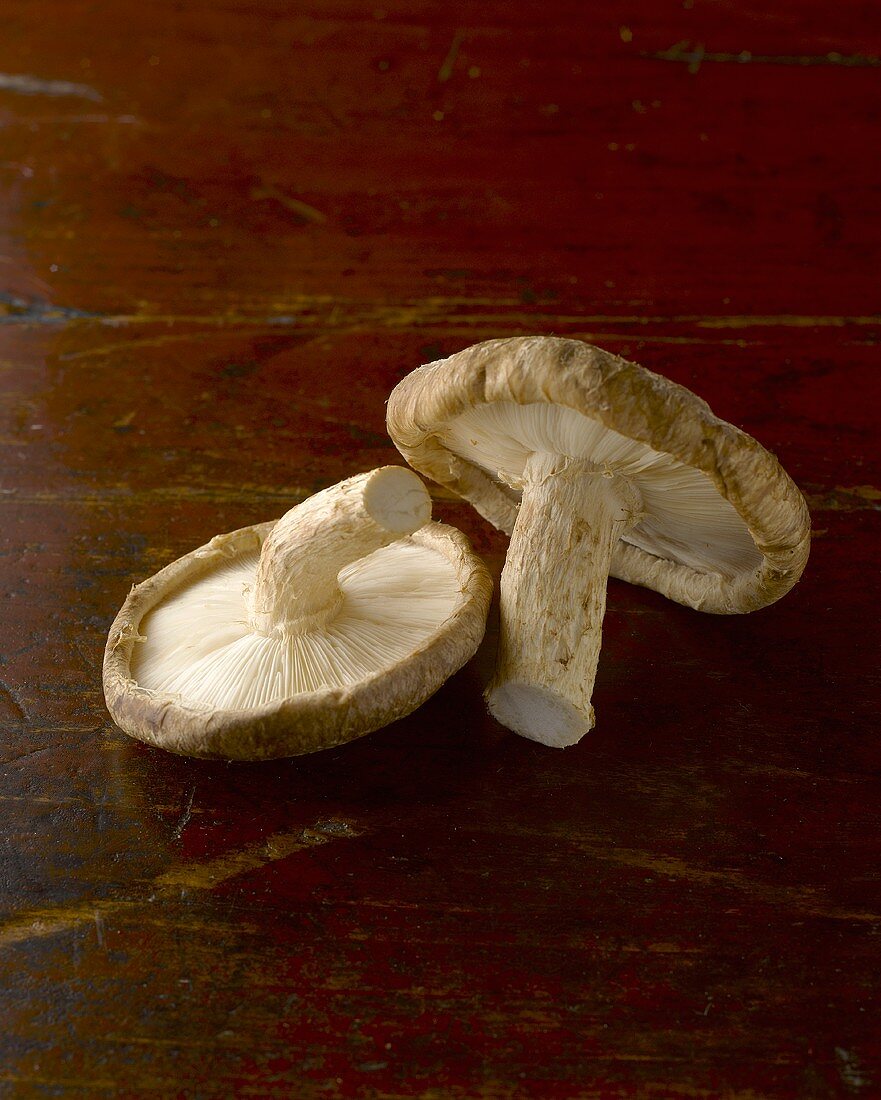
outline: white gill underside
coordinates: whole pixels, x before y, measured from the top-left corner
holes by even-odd
[[[259,556],[254,552],[204,577],[168,599],[146,616],[138,629],[145,640],[135,644],[131,674],[139,686],[180,696],[183,701],[230,709],[253,708],[302,693],[355,684],[378,671],[393,667],[431,637],[455,609],[460,592],[454,566],[438,552],[401,540],[348,566],[338,574],[344,600],[337,616],[320,630],[285,638],[271,638],[250,631],[244,593],[253,583]]]
[[[653,555],[678,562],[703,572],[716,572],[728,578],[758,568],[763,560],[744,521],[704,473],[616,432],[574,410],[544,403],[518,405],[507,401],[467,410],[437,435],[448,449],[490,473],[498,480],[513,485],[520,483],[528,454],[542,452],[589,460],[633,480],[641,495],[646,515],[623,539]]]

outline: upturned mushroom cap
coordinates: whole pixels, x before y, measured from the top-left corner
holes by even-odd
[[[585,461],[625,476],[642,497],[642,518],[621,536],[612,554],[611,576],[652,588],[680,603],[711,613],[749,612],[777,600],[796,583],[807,561],[810,542],[810,518],[802,495],[772,454],[741,430],[715,416],[704,401],[685,388],[628,361],[580,341],[546,336],[490,340],[413,371],[394,389],[388,404],[387,428],[398,449],[415,469],[469,500],[486,519],[510,535],[517,519],[523,470],[529,453],[543,452]]]
[[[535,337],[485,342],[411,373],[394,390],[388,404],[388,429],[400,451],[415,468],[470,500],[485,517],[512,536],[500,582],[500,636],[496,670],[485,696],[497,720],[528,738],[559,747],[576,743],[595,722],[591,699],[600,649],[608,574],[646,586],[693,608],[720,613],[748,612],[783,596],[802,572],[809,550],[809,518],[802,496],[774,458],[749,436],[714,416],[705,403],[689,391],[618,357],[574,340]]]
[[[110,714],[125,732],[147,743],[192,756],[250,760],[298,755],[337,745],[366,734],[412,712],[473,655],[483,636],[491,591],[489,574],[462,533],[448,526],[430,522],[430,501],[421,480],[402,467],[388,467],[342,482],[294,508],[281,519],[220,535],[133,588],[111,627],[104,657],[104,692]]]

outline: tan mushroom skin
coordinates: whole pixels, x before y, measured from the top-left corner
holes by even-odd
[[[488,341],[411,372],[395,389],[388,402],[388,429],[399,450],[416,469],[470,500],[483,516],[512,536],[500,587],[500,645],[496,673],[486,692],[491,711],[504,724],[526,737],[560,747],[575,743],[594,724],[592,697],[609,574],[653,589],[695,609],[725,614],[751,611],[777,600],[798,580],[808,556],[810,531],[806,502],[774,457],[751,437],[715,416],[697,395],[637,365],[578,341],[543,336]]]
[[[424,484],[402,467],[388,467],[350,479],[310,498],[278,520],[262,547],[254,585],[248,600],[252,629],[262,635],[304,633],[326,623],[338,612],[343,598],[338,578],[343,567],[423,527],[431,518],[431,501]]]
[[[592,691],[597,669],[606,599],[606,582],[614,549],[621,535],[635,524],[642,507],[638,490],[627,479],[586,462],[534,451],[527,459],[521,484],[522,501],[511,537],[500,587],[500,640],[496,671],[487,693],[489,708],[501,723],[522,734],[538,728],[555,742],[571,743],[593,724]]]
[[[484,566],[459,530],[430,521],[431,501],[420,479],[404,467],[387,467],[343,481],[296,506],[280,520],[218,536],[133,589],[111,627],[105,652],[104,687],[108,708],[117,724],[133,737],[184,755],[249,760],[297,755],[344,743],[411,713],[473,655],[483,635],[492,585]]]

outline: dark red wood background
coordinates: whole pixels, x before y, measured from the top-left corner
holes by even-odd
[[[405,0],[4,0],[0,9],[0,694],[2,831],[0,1092],[8,1096],[331,1097],[880,1096],[879,691],[881,128],[881,15],[869,0],[630,0],[452,3]],[[553,752],[506,733],[485,715],[479,694],[493,644],[413,717],[349,747],[297,760],[248,767],[187,761],[129,742],[106,717],[99,683],[103,636],[130,585],[216,533],[275,516],[316,488],[397,458],[383,427],[387,392],[412,367],[487,337],[536,332],[574,335],[620,352],[687,385],[781,456],[812,507],[816,542],[803,582],[779,604],[744,618],[707,617],[612,581],[592,734],[577,748]],[[467,506],[439,496],[436,513],[465,529],[498,570],[505,545]]]

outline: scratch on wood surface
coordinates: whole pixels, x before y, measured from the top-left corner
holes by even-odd
[[[754,899],[766,904],[791,908],[813,917],[869,923],[881,923],[881,913],[842,907],[831,904],[822,891],[801,886],[781,886],[757,881],[736,870],[715,870],[703,868],[676,857],[656,855],[643,851],[572,840],[573,846],[591,857],[659,875],[663,877],[685,880],[699,885],[734,889],[746,892]]]
[[[91,899],[60,906],[32,909],[0,925],[0,948],[66,932],[84,924],[95,923],[101,945],[105,935],[103,917],[137,908],[158,900],[167,900],[178,896],[183,890],[208,891],[237,876],[278,861],[298,852],[320,846],[335,840],[354,838],[363,835],[365,829],[347,821],[331,819],[318,822],[310,828],[276,833],[243,849],[227,853],[203,863],[193,862],[178,864],[163,872],[135,896],[124,898]]]
[[[116,1091],[121,1082],[109,1079],[90,1076],[83,1078],[70,1077],[23,1075],[0,1072],[0,1083],[6,1083],[25,1086],[34,1085],[63,1089],[74,1088],[88,1090]],[[140,1078],[138,1084],[144,1087],[150,1087],[150,1083]],[[169,1080],[168,1085],[174,1084]],[[87,1091],[82,1095],[88,1095]]]
[[[75,1089],[80,1096],[89,1097],[99,1091],[116,1095],[132,1095],[133,1071],[136,1075],[137,1096],[149,1093],[164,1096],[181,1096],[181,1075],[159,1076],[145,1072],[141,1066],[135,1072],[129,1064],[118,1079],[95,1076],[79,1076],[41,1075],[30,1073],[18,1074],[0,1070],[0,1084],[12,1084],[28,1091],[19,1091],[18,1095],[39,1094],[29,1086],[37,1086],[41,1095],[49,1088],[55,1096]],[[466,1091],[455,1087],[442,1093],[434,1089],[412,1093],[412,1100],[516,1100],[513,1091],[480,1088]],[[326,1084],[299,1080],[294,1093],[284,1092],[283,1095],[296,1095],[297,1100],[318,1100],[328,1095]],[[240,1095],[255,1095],[246,1082]],[[214,1043],[215,1050],[222,1044]],[[276,1089],[272,1095],[279,1095]]]
[[[327,220],[326,215],[308,203],[289,195],[273,185],[265,184],[251,191],[251,199],[256,200],[273,199],[290,211],[306,221],[318,224],[324,224]]]
[[[5,766],[25,760],[33,758],[52,751],[57,747],[55,744],[32,749],[4,758],[0,762],[0,766]]]
[[[90,808],[115,809],[127,810],[131,808],[127,802],[107,799],[96,799],[91,796],[18,794],[0,793],[0,803],[25,804],[60,806],[70,805]],[[155,803],[152,808],[157,814],[168,815],[178,810],[180,806],[161,803]],[[85,732],[80,728],[54,727],[52,732]],[[201,814],[206,811],[193,807],[192,814]]]
[[[450,79],[455,65],[464,36],[464,32],[460,30],[455,33],[446,56],[437,74],[437,79],[439,83],[445,83]]]
[[[770,776],[809,782],[813,784],[819,783],[830,784],[860,784],[874,782],[874,778],[868,775],[848,774],[828,774],[822,772],[780,767],[765,763],[760,766],[747,763],[742,760],[736,760],[725,764],[725,770],[738,775],[753,775],[766,778]]]
[[[101,319],[104,324],[171,323],[215,324],[221,325],[258,324],[282,325],[303,323],[313,312],[323,326],[330,315],[341,325],[368,324],[385,327],[422,325],[432,323],[461,323],[466,319],[475,326],[486,326],[491,323],[541,320],[548,324],[637,325],[691,324],[704,328],[780,327],[787,328],[864,327],[881,325],[881,314],[845,316],[825,315],[659,315],[559,313],[517,310],[519,299],[466,299],[434,297],[392,303],[299,297],[279,305],[280,313],[256,316],[245,313],[217,315],[122,315]],[[320,312],[322,305],[328,309],[326,315]],[[487,307],[495,312],[484,311],[479,307]]]
[[[102,319],[102,323],[117,326],[141,324],[164,324],[185,323],[228,327],[257,325],[314,327],[347,331],[360,328],[404,329],[440,326],[444,328],[488,328],[499,325],[556,328],[561,327],[634,325],[641,329],[661,325],[688,325],[709,329],[739,329],[749,327],[787,328],[818,328],[875,327],[881,325],[881,315],[830,316],[786,315],[617,315],[524,311],[518,299],[471,300],[467,299],[428,298],[395,302],[359,302],[341,299],[298,298],[279,304],[278,314],[250,315],[246,313],[218,315],[121,315]]]
[[[46,79],[26,74],[16,74],[0,73],[0,91],[8,91],[25,96],[38,96],[83,98],[100,103],[104,98],[97,90],[87,85],[62,80]]]
[[[697,73],[704,62],[771,65],[802,67],[833,66],[848,67],[881,67],[881,58],[868,55],[856,54],[844,55],[835,51],[820,55],[775,55],[755,54],[748,50],[743,50],[738,53],[710,51],[700,42],[692,44],[689,40],[683,40],[662,51],[641,52],[640,56],[648,59],[682,63],[686,64],[690,73]]]
[[[881,315],[861,315],[847,316],[783,314],[779,315],[725,315],[714,317],[675,318],[671,320],[693,321],[700,327],[712,328],[775,327],[810,328],[828,327],[873,326],[881,324]]]
[[[118,351],[124,351],[128,352],[134,349],[149,347],[159,347],[170,343],[189,342],[201,342],[207,339],[228,337],[228,333],[224,330],[208,330],[210,331],[163,334],[159,336],[115,342],[92,347],[76,352],[62,354],[58,358],[59,362],[70,362],[113,354]]]
[[[850,486],[836,486],[830,490],[817,489],[804,495],[809,507],[813,512],[836,511],[848,512],[859,511],[881,511],[881,490],[871,485]]]
[[[17,696],[4,680],[0,679],[0,691],[5,698],[9,701],[10,707],[15,717],[20,721],[29,721],[28,716]]]
[[[228,310],[216,313],[170,313],[96,314],[37,300],[28,300],[0,294],[0,324],[53,324],[80,321],[118,329],[156,325],[193,325],[225,333],[237,327],[285,329],[291,327],[349,332],[369,328],[398,330],[442,326],[445,330],[521,326],[555,329],[577,326],[635,326],[642,340],[697,341],[697,336],[646,334],[644,330],[660,326],[684,326],[711,330],[757,328],[881,328],[881,315],[723,314],[719,315],[679,314],[556,312],[540,308],[525,310],[520,297],[469,297],[435,295],[394,301],[349,299],[328,295],[293,294],[272,303],[269,311]],[[120,349],[192,339],[204,339],[207,333],[166,333],[62,354],[61,361],[71,361]],[[619,338],[634,338],[635,333],[624,333]],[[325,217],[311,207],[313,217]],[[619,334],[605,333],[617,339]]]
[[[104,922],[103,917],[100,911],[96,909],[94,912],[94,920],[98,945],[102,948],[105,946],[104,929]]]
[[[294,833],[278,833],[247,848],[223,855],[206,863],[186,863],[170,869],[155,879],[155,886],[160,889],[174,887],[199,890],[209,890],[229,879],[287,857],[296,852],[322,845],[333,839],[362,835],[359,830],[347,823],[334,823],[332,827],[326,823],[322,823],[313,828]]]
[[[59,361],[76,361],[107,356],[120,351],[129,352],[135,349],[177,343],[199,343],[215,337],[228,338],[229,334],[226,329],[165,335],[154,338],[137,339],[106,344],[59,356]],[[642,332],[596,332],[576,330],[568,334],[592,343],[608,340],[680,345],[703,345],[748,347],[757,342],[738,338],[710,338],[699,336],[668,336]],[[559,328],[569,323],[559,318],[509,316],[494,319],[476,319],[465,325],[452,320],[442,325],[445,335],[450,336],[461,334],[471,337],[475,327],[503,324],[507,329],[519,325],[532,329],[537,324]],[[397,326],[377,321],[375,326],[366,321],[352,321],[348,324],[338,315],[327,323],[319,325],[316,320],[300,323],[300,330],[320,327],[324,332],[335,329],[341,333],[374,327],[393,328]],[[263,324],[249,321],[241,323],[253,328],[255,334],[274,331],[280,326],[268,321]],[[424,320],[417,325],[401,327],[427,327],[434,322]]]
[[[788,908],[807,916],[864,923],[881,924],[881,913],[835,905],[822,890],[809,887],[779,885],[758,881],[735,869],[721,870],[703,868],[679,857],[651,853],[643,850],[617,846],[605,839],[587,840],[556,831],[552,827],[539,833],[534,829],[509,825],[512,834],[533,838],[540,835],[545,842],[554,839],[592,858],[670,879],[686,881],[701,886],[734,890],[748,894],[752,900],[774,907]]]
[[[102,899],[98,901],[89,901],[60,906],[33,909],[18,917],[0,925],[0,948],[10,946],[36,938],[43,938],[67,931],[80,925],[95,923],[98,916],[109,915],[132,906],[135,902],[129,899],[121,900]]]
[[[45,115],[28,115],[17,121],[19,125],[26,125],[31,128],[42,125],[50,125],[61,123],[66,127],[73,125],[106,125],[112,123],[123,125],[141,125],[142,121],[138,116],[129,114],[114,115],[97,113],[74,115],[62,113],[54,113]]]
[[[680,1081],[676,1083],[674,1094],[678,1097],[689,1097],[698,1100],[714,1100],[719,1094],[716,1089],[703,1088]],[[658,1082],[648,1081],[640,1084],[641,1091],[647,1096],[658,1095],[663,1098],[668,1098],[671,1093],[671,1087],[669,1081]],[[727,1100],[761,1100],[760,1095],[751,1090],[726,1091]],[[793,1060],[779,1057],[765,1061],[773,1065],[791,1065]]]
[[[47,1087],[53,1090],[52,1094],[58,1095],[60,1090],[76,1089],[81,1097],[89,1097],[97,1090],[114,1093],[119,1096],[120,1090],[131,1096],[132,1075],[130,1070],[122,1072],[120,1080],[96,1076],[78,1076],[41,1075],[29,1073],[17,1074],[0,1071],[0,1083],[8,1083],[25,1086],[34,1085],[41,1086],[40,1093]],[[145,1072],[139,1069],[137,1075],[138,1096],[143,1090],[167,1096],[180,1095],[180,1076],[159,1077]],[[39,1063],[34,1061],[35,1068],[39,1068]],[[37,1094],[29,1089],[31,1095]]]
[[[187,825],[192,818],[193,812],[193,803],[196,789],[195,785],[191,788],[185,809],[172,834],[175,839],[179,839]]]
[[[0,494],[0,504],[37,504],[70,503],[100,506],[116,500],[121,501],[139,499],[145,501],[170,502],[198,501],[212,503],[239,503],[244,499],[283,504],[287,509],[318,490],[319,486],[313,488],[298,486],[288,488],[252,486],[244,484],[237,487],[224,485],[206,486],[157,486],[149,490],[134,491],[124,486],[109,486],[103,491],[80,490],[76,487],[58,492],[45,491]]]
[[[22,795],[0,794],[0,803],[47,805],[60,806],[69,805],[91,807],[95,805],[94,800],[84,796],[44,796],[29,794]]]
[[[100,344],[94,348],[85,348],[81,351],[67,352],[58,356],[58,363],[73,363],[83,359],[94,359],[102,355],[112,355],[118,352],[144,348],[161,348],[164,344],[175,343],[201,343],[207,340],[226,339],[230,336],[227,329],[210,329],[209,331],[193,332],[169,332],[159,337],[146,337],[129,340],[121,340],[114,343]]]
[[[253,1037],[233,1034],[216,1036],[212,1035],[201,1038],[180,1035],[170,1038],[108,1032],[95,1037],[98,1042],[110,1044],[119,1044],[161,1048],[170,1047],[182,1047],[196,1049],[233,1046],[243,1046],[252,1047],[256,1045]]]
[[[43,299],[24,299],[11,294],[0,293],[0,324],[40,325],[44,324],[55,325],[69,321],[84,320],[100,320],[100,315],[72,308],[57,306]]]

